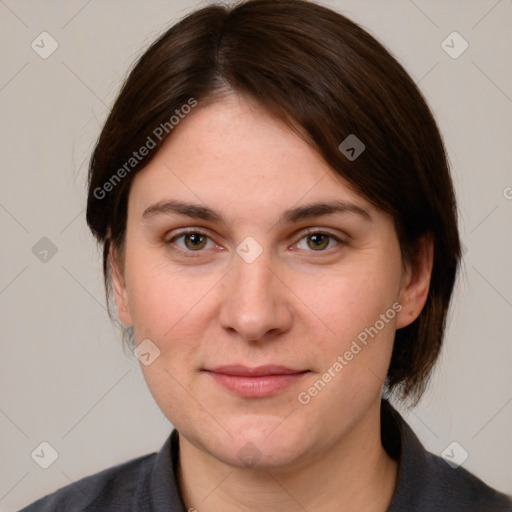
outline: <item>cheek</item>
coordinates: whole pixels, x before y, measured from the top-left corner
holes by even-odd
[[[131,258],[127,260],[126,271],[128,291],[136,341],[138,343],[147,338],[156,344],[160,352],[159,363],[164,364],[175,375],[185,375],[187,368],[197,365],[198,351],[205,334],[205,329],[213,314],[212,300],[214,300],[217,284],[224,274],[219,271],[207,271],[190,267],[178,269],[162,257],[155,258],[154,251],[132,251]]]
[[[400,307],[396,302],[401,272],[400,260],[355,264],[347,271],[333,272],[314,281],[315,287],[303,283],[293,290],[325,325],[324,335],[311,340],[315,346],[313,352],[318,363],[316,370],[320,375],[320,383],[317,376],[308,384],[314,387],[305,389],[306,398],[322,395],[318,400],[314,398],[317,407],[327,407],[341,414],[351,408],[352,401],[363,402],[378,394],[385,380],[393,346],[397,314]],[[311,337],[311,326],[307,331]]]
[[[213,276],[196,279],[183,273],[166,271],[164,267],[140,267],[140,271],[131,279],[129,293],[131,298],[130,303],[136,331],[138,330],[147,338],[152,336],[156,339],[176,338],[176,333],[183,333],[183,329],[193,327],[190,322],[196,310],[216,281]]]
[[[398,289],[400,277],[400,265],[379,266],[375,264],[369,267],[352,268],[348,271],[332,273],[316,280],[316,284],[313,288],[305,283],[299,288],[295,289],[297,294],[326,325],[333,337],[341,341],[353,339],[366,328],[374,325],[379,318],[391,308],[386,320],[395,318],[396,312],[392,307],[398,296]],[[389,330],[395,322],[385,322],[387,328],[381,330]]]
[[[195,401],[190,397],[198,395],[192,388],[194,373],[200,364],[201,347],[212,309],[211,301],[215,294],[215,286],[222,274],[214,273],[199,275],[187,272],[173,270],[169,265],[147,261],[141,257],[132,261],[130,285],[131,308],[133,318],[136,343],[148,338],[158,347],[159,355],[150,365],[140,365],[149,390],[159,407],[175,426],[186,427],[196,416],[206,414],[199,405],[195,407]]]

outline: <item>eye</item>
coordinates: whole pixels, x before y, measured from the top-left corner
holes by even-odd
[[[215,246],[214,242],[205,234],[197,231],[192,231],[188,232],[184,232],[173,237],[168,243],[176,245],[180,249],[186,252],[199,252],[206,248],[211,248]]]
[[[306,250],[310,249],[317,252],[321,252],[331,248],[341,243],[343,243],[333,235],[327,233],[321,232],[310,232],[299,241],[296,245],[297,248]],[[303,243],[305,240],[305,244]]]

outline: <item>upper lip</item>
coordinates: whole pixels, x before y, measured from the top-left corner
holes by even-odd
[[[302,373],[308,370],[304,370],[294,369],[280,365],[265,365],[254,367],[249,367],[241,365],[225,365],[206,370],[211,372],[237,376],[257,376],[280,375],[285,375]]]

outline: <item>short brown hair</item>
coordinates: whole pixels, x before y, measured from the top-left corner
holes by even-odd
[[[380,43],[358,25],[332,10],[304,0],[250,0],[233,6],[213,5],[193,12],[169,29],[152,44],[137,61],[124,84],[99,137],[90,161],[87,223],[103,247],[103,267],[108,301],[110,295],[109,250],[111,246],[122,248],[126,226],[128,197],[133,177],[148,164],[172,130],[155,139],[156,147],[124,173],[118,172],[139,148],[143,146],[157,127],[169,122],[170,116],[193,98],[200,104],[215,100],[227,90],[250,96],[304,137],[336,172],[348,181],[357,193],[393,217],[404,262],[414,263],[416,242],[422,235],[431,234],[434,241],[434,259],[429,294],[423,311],[412,324],[397,331],[386,384],[387,390],[417,401],[423,392],[441,347],[449,304],[460,259],[460,248],[455,197],[443,143],[434,119],[421,93],[403,68]],[[365,144],[365,151],[352,162],[337,148],[349,134],[354,134]]]

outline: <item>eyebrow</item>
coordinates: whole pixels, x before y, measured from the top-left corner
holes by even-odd
[[[359,215],[365,220],[371,222],[372,218],[369,212],[363,208],[353,203],[344,201],[330,201],[314,203],[303,206],[291,208],[283,212],[278,223],[295,223],[302,220],[339,213],[351,213]],[[175,200],[166,200],[154,204],[145,209],[142,215],[143,219],[151,218],[159,214],[176,214],[223,224],[227,224],[226,219],[220,211],[198,204],[191,203]]]

